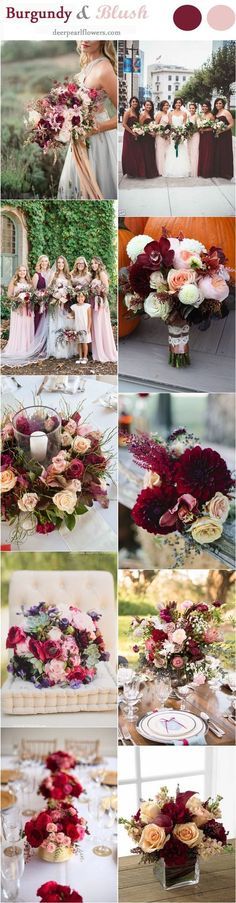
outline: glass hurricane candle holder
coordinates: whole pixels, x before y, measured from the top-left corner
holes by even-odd
[[[52,409],[45,406],[30,406],[15,414],[12,421],[15,439],[19,448],[24,454],[28,461],[32,460],[45,466],[51,462],[52,458],[56,456],[60,450],[61,446],[61,417]]]

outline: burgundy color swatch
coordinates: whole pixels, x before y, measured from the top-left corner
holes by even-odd
[[[181,6],[176,9],[173,16],[174,24],[180,29],[184,31],[190,31],[198,28],[202,20],[202,15],[200,11],[196,6],[186,4]]]

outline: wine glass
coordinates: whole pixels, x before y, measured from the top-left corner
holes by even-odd
[[[22,831],[22,820],[21,811],[19,807],[15,806],[10,809],[2,812],[2,827],[3,833],[5,840],[11,843],[16,843],[21,839]]]
[[[154,685],[156,701],[158,706],[162,707],[168,698],[170,694],[171,688],[171,681],[169,675],[162,675],[155,680]]]
[[[182,686],[178,686],[176,689],[177,694],[181,701],[180,710],[184,711],[185,709],[185,704],[188,696],[191,692],[191,687],[187,684]]]
[[[17,843],[10,845],[5,845],[2,851],[1,866],[1,870],[3,893],[4,899],[10,901],[17,901],[20,887],[20,880],[24,871],[24,843],[18,841]]]
[[[139,700],[140,694],[140,679],[136,676],[131,680],[124,684],[123,696],[125,704],[125,709],[128,721],[135,722],[137,718],[137,715],[134,710]]]

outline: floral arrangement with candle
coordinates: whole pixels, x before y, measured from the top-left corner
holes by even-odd
[[[44,688],[56,686],[78,688],[83,684],[88,684],[94,679],[99,661],[105,661],[109,660],[109,654],[106,650],[103,638],[97,624],[101,616],[93,611],[86,613],[75,607],[63,604],[57,606],[42,602],[32,606],[28,610],[22,609],[25,619],[25,626],[12,626],[9,631],[6,643],[6,647],[13,650],[13,655],[8,666],[8,671],[15,676],[33,683],[36,688]]]
[[[213,246],[206,250],[203,244],[195,239],[184,238],[182,232],[177,239],[170,236],[165,228],[159,240],[153,240],[149,235],[139,235],[132,238],[127,244],[126,251],[131,262],[129,267],[121,270],[121,289],[124,294],[124,303],[131,315],[145,313],[150,317],[160,318],[168,324],[169,340],[169,363],[173,366],[183,366],[190,363],[189,352],[189,325],[208,321],[213,317],[225,317],[228,313],[226,301],[229,294],[230,274],[224,252],[221,248]],[[179,139],[176,135],[177,144]]]
[[[52,855],[59,860],[66,847],[71,853],[79,852],[79,844],[89,832],[88,831],[86,820],[78,815],[77,811],[71,803],[63,802],[49,804],[48,808],[43,810],[25,823],[24,833],[27,841],[30,847],[34,849],[40,849],[41,853]]]
[[[192,604],[190,600],[182,604],[179,611],[177,603],[173,601],[168,604],[158,612],[156,616],[138,617],[133,618],[131,624],[131,636],[136,640],[132,650],[139,655],[138,664],[140,670],[150,673],[157,673],[164,668],[173,677],[177,676],[191,682],[194,687],[204,684],[206,680],[214,676],[216,669],[219,673],[219,662],[213,657],[217,655],[221,636],[219,630],[219,626],[221,619],[221,602]]]
[[[70,770],[75,768],[76,764],[76,759],[73,755],[69,753],[64,751],[58,750],[47,757],[45,761],[46,768],[47,768],[53,773],[63,770]]]
[[[61,431],[57,438],[57,449],[49,464],[46,463],[46,435],[37,435],[38,423],[43,424],[37,417],[32,422],[20,412],[14,418],[15,430],[10,413],[4,419],[2,430],[2,444],[0,489],[2,500],[2,519],[11,525],[13,538],[24,538],[27,533],[37,533],[46,534],[65,525],[69,530],[73,530],[79,518],[91,508],[96,500],[103,507],[108,507],[106,480],[108,475],[111,456],[106,449],[106,443],[110,441],[111,435],[104,436],[87,423],[82,423],[78,410],[70,416],[61,416]],[[55,425],[53,416],[45,425],[50,448],[50,428],[53,431]],[[23,447],[19,445],[16,436],[18,429],[23,440]],[[24,440],[27,445],[27,454],[24,448]]]
[[[135,523],[152,534],[164,536],[176,531],[184,536],[190,547],[216,542],[222,535],[225,523],[229,515],[234,481],[224,460],[219,453],[210,448],[202,448],[193,435],[182,428],[174,431],[165,441],[157,435],[136,435],[126,438],[126,444],[132,454],[136,463],[146,471],[143,488],[138,497],[132,511],[132,516]]]
[[[231,846],[227,842],[227,834],[222,824],[217,821],[221,816],[219,805],[222,797],[217,796],[216,800],[209,799],[202,803],[194,791],[177,792],[175,799],[169,793],[167,787],[162,787],[153,800],[142,801],[136,814],[129,820],[121,818],[119,820],[124,826],[128,834],[137,845],[131,852],[141,855],[141,863],[154,863],[162,858],[168,868],[183,867],[187,864],[189,853],[195,851],[197,855],[207,858],[227,850],[231,850]]]
[[[46,799],[57,801],[60,800],[67,800],[74,797],[77,798],[85,791],[79,781],[74,777],[62,771],[60,771],[43,779],[39,786],[38,793],[42,795]]]
[[[61,903],[83,903],[83,899],[82,896],[68,886],[61,885],[54,881],[48,881],[39,887],[36,894],[40,899],[39,903]]]

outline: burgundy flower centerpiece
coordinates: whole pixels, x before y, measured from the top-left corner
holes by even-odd
[[[168,890],[185,886],[198,884],[200,875],[199,861],[200,857],[206,858],[226,850],[231,850],[224,827],[216,821],[221,817],[219,804],[222,797],[217,796],[216,800],[209,799],[203,803],[193,791],[180,792],[178,787],[175,798],[171,797],[167,787],[162,787],[153,800],[141,801],[139,810],[130,820],[122,818],[119,819],[136,845],[130,852],[141,855],[140,864],[151,863],[154,868],[154,873],[164,888]]]
[[[76,759],[73,755],[68,752],[59,750],[47,756],[45,763],[46,767],[53,773],[60,771],[69,771],[76,767]]]
[[[229,292],[230,273],[224,253],[221,248],[212,247],[208,249],[196,239],[185,238],[182,232],[177,239],[169,235],[166,228],[158,241],[147,235],[137,235],[127,243],[126,252],[131,261],[129,267],[122,269],[120,277],[125,291],[124,303],[131,316],[146,313],[149,317],[162,319],[168,325],[169,362],[172,367],[182,367],[190,364],[189,343],[189,333],[191,324],[198,324],[216,317],[221,318],[229,314],[226,302]]]
[[[58,801],[65,800],[70,801],[74,798],[78,798],[85,792],[84,789],[78,780],[73,776],[62,771],[59,771],[54,774],[52,774],[44,779],[39,786],[38,793],[42,795],[45,800],[52,800],[56,803]]]
[[[52,408],[37,406],[31,406],[16,413],[12,419],[12,423],[15,439],[19,449],[23,452],[25,457],[28,461],[32,460],[40,464],[49,464],[54,456],[56,456],[60,449],[61,435],[61,417]]]
[[[81,895],[75,890],[71,889],[69,885],[61,885],[54,881],[48,881],[39,887],[37,891],[37,897],[41,897],[39,903],[61,903],[83,903],[83,899]]]
[[[86,820],[78,816],[78,812],[70,802],[62,801],[53,802],[48,803],[48,808],[40,812],[33,818],[26,822],[24,830],[24,834],[30,848],[37,850],[40,858],[48,862],[62,862],[71,858],[74,854],[79,852],[79,845],[83,840],[88,831]]]

